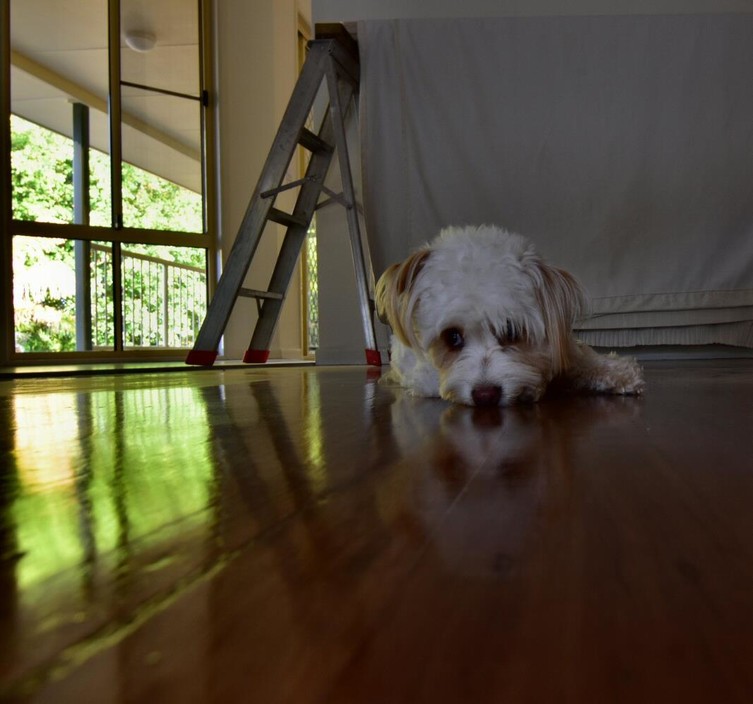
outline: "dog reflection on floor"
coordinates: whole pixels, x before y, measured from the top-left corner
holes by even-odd
[[[574,444],[587,440],[589,429],[605,423],[618,425],[633,422],[641,404],[633,398],[584,397],[542,404],[476,409],[456,405],[448,406],[437,400],[418,398],[396,389],[391,421],[395,441],[411,459],[411,505],[417,507],[422,533],[432,546],[445,569],[465,577],[504,579],[513,576],[530,546],[531,538],[557,513],[556,506],[567,499],[573,474]]]

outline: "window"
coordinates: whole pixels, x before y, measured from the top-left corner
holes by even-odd
[[[17,363],[42,359],[182,357],[193,344],[206,309],[214,240],[209,224],[213,221],[207,199],[209,170],[205,135],[208,123],[205,46],[208,0],[81,0],[70,4],[51,0],[0,0],[9,35],[3,36],[3,83],[10,86],[1,100],[9,131],[2,141],[2,168],[10,170],[11,193],[3,196],[2,300],[0,361]]]

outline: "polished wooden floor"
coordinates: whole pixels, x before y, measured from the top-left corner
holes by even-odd
[[[753,360],[646,364],[648,388],[645,398],[551,397],[534,406],[481,412],[411,397],[376,382],[378,375],[361,367],[218,370],[0,381],[0,699],[4,702],[351,704],[534,702],[753,702]]]

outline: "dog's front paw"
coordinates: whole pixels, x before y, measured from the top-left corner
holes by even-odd
[[[607,363],[599,383],[604,385],[600,390],[604,392],[620,395],[641,395],[645,389],[645,382],[642,369],[635,359],[624,357],[620,357],[613,353],[606,357]]]

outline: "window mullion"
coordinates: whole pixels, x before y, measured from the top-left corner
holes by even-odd
[[[109,87],[108,100],[109,112],[111,196],[113,229],[120,230],[123,226],[122,199],[122,124],[120,30],[120,0],[108,0],[109,62]],[[123,337],[123,315],[122,306],[123,294],[121,265],[122,261],[121,246],[120,242],[112,242],[113,288],[112,297],[115,345],[115,351],[122,351],[124,346]]]
[[[90,179],[89,156],[90,147],[89,128],[89,107],[77,102],[73,104],[73,141],[74,151],[73,160],[74,224],[88,226],[90,222],[90,199],[89,195]],[[76,350],[81,351],[92,351],[91,307],[91,244],[87,241],[75,240],[74,245],[76,288]]]
[[[14,351],[14,328],[12,274],[12,203],[10,122],[11,102],[10,73],[10,0],[0,0],[0,78],[0,140],[0,168],[4,174],[0,182],[0,364],[7,364]]]

